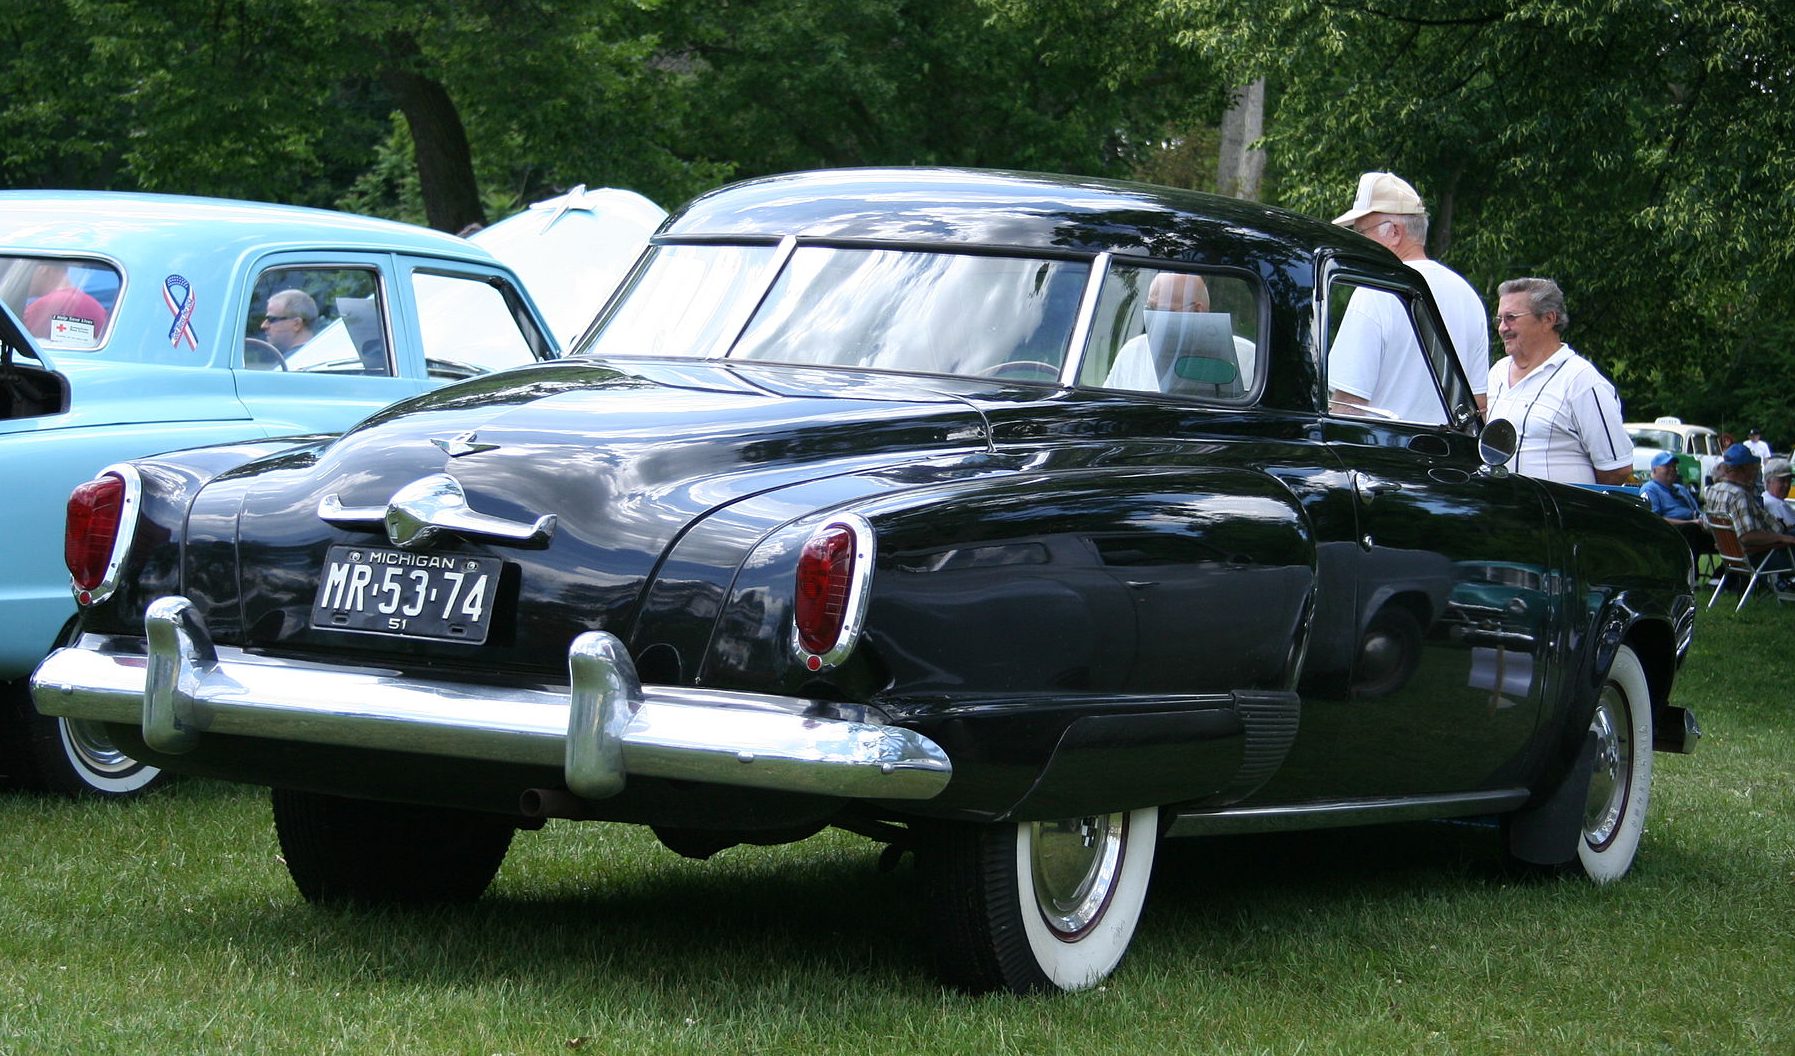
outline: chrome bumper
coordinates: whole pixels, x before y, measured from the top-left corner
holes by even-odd
[[[146,614],[147,654],[120,648],[113,640],[91,635],[48,656],[31,678],[32,696],[40,713],[81,719],[141,725],[146,745],[171,756],[189,752],[208,732],[522,764],[560,765],[570,791],[592,800],[620,793],[629,774],[855,798],[928,800],[946,787],[953,769],[943,749],[921,734],[900,727],[812,715],[812,701],[737,692],[641,685],[623,643],[607,632],[584,632],[569,647],[570,690],[507,688],[403,677],[396,672],[268,658],[214,646],[198,612],[184,597],[163,597]]]

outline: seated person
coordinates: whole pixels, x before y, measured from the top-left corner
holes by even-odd
[[[1149,392],[1168,391],[1170,387],[1162,381],[1171,366],[1161,364],[1156,353],[1179,340],[1200,321],[1216,318],[1210,312],[1210,294],[1202,276],[1161,271],[1150,281],[1144,313],[1146,332],[1129,340],[1121,348],[1104,381],[1104,387]],[[1230,383],[1217,385],[1218,395],[1236,395],[1251,385],[1256,349],[1252,341],[1231,334],[1236,376]]]
[[[68,265],[62,261],[39,261],[31,276],[22,321],[31,334],[52,343],[69,343],[90,344],[104,331],[107,315],[105,308],[92,296],[74,287],[68,278]]]
[[[1788,459],[1770,458],[1764,465],[1764,491],[1762,497],[1766,509],[1781,531],[1795,534],[1795,508],[1787,501],[1795,473]]]
[[[285,289],[272,294],[268,299],[261,327],[262,336],[280,352],[283,357],[290,356],[313,337],[318,314],[316,303],[309,294],[297,289]]]
[[[1795,569],[1790,548],[1795,545],[1795,535],[1779,529],[1765,507],[1757,487],[1760,463],[1758,456],[1742,443],[1736,443],[1726,449],[1714,470],[1715,482],[1707,488],[1704,497],[1708,511],[1730,518],[1739,541],[1748,554],[1761,554],[1768,549],[1777,551],[1765,567],[1783,571]]]
[[[1700,522],[1701,511],[1696,499],[1687,486],[1679,482],[1676,455],[1662,450],[1651,459],[1650,479],[1641,487],[1640,493],[1656,514],[1678,529],[1697,556],[1714,552],[1714,542]]]

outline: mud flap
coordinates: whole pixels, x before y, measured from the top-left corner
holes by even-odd
[[[1589,732],[1574,762],[1548,798],[1511,816],[1506,827],[1510,855],[1520,861],[1543,866],[1558,866],[1572,861],[1577,856],[1578,842],[1582,837],[1589,784],[1593,774],[1597,748],[1595,733]]]

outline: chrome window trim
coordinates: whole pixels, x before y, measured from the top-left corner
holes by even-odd
[[[1082,369],[1082,364],[1089,353],[1088,342],[1096,311],[1112,256],[1109,251],[1103,251],[1091,259],[1087,282],[1069,341],[1068,353],[1060,375],[1060,384],[1066,388],[1075,385]]]

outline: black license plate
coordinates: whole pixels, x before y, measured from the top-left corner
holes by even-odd
[[[313,627],[374,632],[479,644],[486,640],[503,562],[491,558],[439,553],[415,553],[399,549],[337,545],[329,550],[310,617]]]

